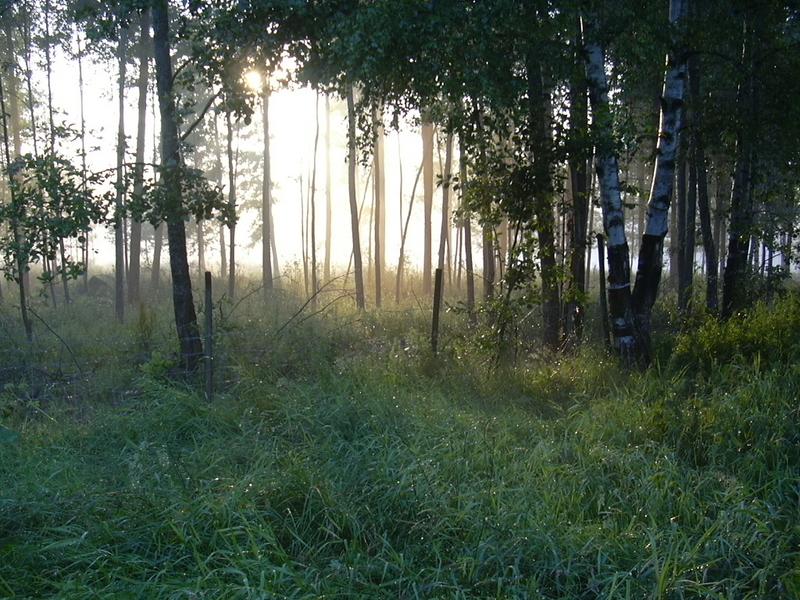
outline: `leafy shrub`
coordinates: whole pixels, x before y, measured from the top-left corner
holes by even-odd
[[[800,295],[792,292],[772,305],[760,303],[748,314],[736,316],[727,321],[720,321],[709,317],[696,329],[681,335],[677,340],[672,358],[673,367],[708,372],[720,365],[736,362],[751,362],[758,359],[767,363],[785,363],[796,357],[800,340]]]

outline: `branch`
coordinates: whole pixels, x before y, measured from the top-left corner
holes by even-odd
[[[180,140],[183,143],[186,139],[192,132],[203,120],[208,111],[211,107],[216,99],[219,97],[222,92],[221,88],[220,90],[215,93],[208,101],[198,117],[192,125],[188,128],[186,132],[181,135]]]

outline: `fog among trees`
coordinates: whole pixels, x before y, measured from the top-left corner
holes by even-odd
[[[800,70],[800,12],[793,2],[562,0],[0,0],[0,258],[0,597],[260,597],[793,598],[800,594],[796,516],[800,438],[797,399],[800,113],[794,90]]]

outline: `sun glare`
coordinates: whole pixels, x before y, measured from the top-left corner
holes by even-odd
[[[244,79],[246,84],[251,90],[256,92],[261,91],[262,87],[262,76],[260,72],[253,70],[247,71],[244,75]]]

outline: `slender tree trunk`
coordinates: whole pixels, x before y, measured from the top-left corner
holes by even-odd
[[[87,182],[86,139],[86,132],[84,84],[82,58],[83,56],[83,50],[80,39],[80,35],[76,29],[77,53],[77,59],[79,79],[80,126],[82,190],[86,190]],[[91,226],[86,231],[82,232],[82,238],[80,242],[81,250],[81,261],[83,264],[83,272],[82,276],[83,288],[84,293],[88,293],[89,261],[89,238],[91,234]]]
[[[573,74],[570,92],[570,128],[575,147],[570,154],[568,163],[570,176],[572,208],[570,235],[570,287],[568,312],[576,339],[580,342],[583,332],[584,308],[584,299],[586,292],[586,254],[589,205],[588,188],[588,163],[585,149],[580,147],[578,142],[588,129],[588,100],[585,73],[578,71]]]
[[[161,224],[154,227],[154,243],[153,256],[151,270],[151,288],[156,295],[158,295],[160,288],[161,262],[161,258],[163,243],[163,228]]]
[[[374,245],[375,291],[375,303],[377,308],[381,308],[382,300],[382,277],[384,264],[382,251],[385,232],[384,203],[383,197],[385,192],[383,158],[383,128],[381,124],[378,109],[373,109],[372,119],[373,135],[373,172],[374,194]]]
[[[160,291],[161,262],[161,258],[163,243],[163,227],[160,223],[155,226],[153,232],[154,240],[153,259],[152,257],[150,284],[151,293],[157,297]],[[156,94],[153,100],[152,106],[153,136],[153,156],[152,161],[153,165],[159,165],[160,145],[157,138],[156,119],[156,106],[158,99]]]
[[[236,269],[235,244],[236,222],[236,206],[237,202],[236,189],[236,171],[234,163],[233,140],[233,127],[231,117],[231,111],[226,107],[225,119],[226,117],[226,132],[229,191],[228,198],[229,212],[231,216],[231,221],[228,226],[229,234],[228,294],[230,299],[235,299]]]
[[[611,128],[612,120],[608,104],[608,88],[603,50],[596,42],[585,40],[586,70],[594,126],[600,139],[595,154],[595,166],[600,191],[604,230],[608,241],[607,252],[609,271],[609,284],[608,295],[612,332],[615,344],[626,363],[633,363],[637,357],[637,346],[635,337],[630,286],[630,261],[624,225],[624,217],[620,189],[618,160],[613,151]]]
[[[650,358],[651,314],[657,295],[662,269],[663,242],[668,229],[668,216],[674,176],[675,160],[685,87],[686,73],[685,56],[673,47],[667,58],[667,68],[662,96],[660,120],[652,187],[648,204],[648,216],[645,232],[641,241],[635,287],[633,294],[633,303],[637,327],[641,341],[640,355],[648,362]],[[684,21],[687,9],[687,0],[670,0],[670,22],[675,26]]]
[[[718,306],[718,284],[717,255],[715,239],[712,234],[712,224],[708,186],[706,161],[700,109],[701,93],[700,72],[697,62],[697,57],[689,58],[689,76],[691,100],[695,107],[694,116],[694,152],[693,159],[697,173],[698,204],[703,241],[706,279],[706,306],[710,313],[716,313]]]
[[[462,135],[459,140],[460,168],[460,175],[461,199],[463,226],[463,244],[465,251],[466,273],[467,301],[467,307],[471,316],[474,312],[475,302],[475,295],[474,272],[472,248],[471,221],[471,213],[467,210],[465,201],[467,191],[468,181],[466,145]]]
[[[299,180],[300,204],[300,228],[301,250],[301,255],[303,267],[303,277],[305,298],[309,299],[309,284],[308,259],[307,224],[307,216],[308,212],[306,206],[304,195],[303,177],[301,173]]]
[[[16,257],[16,270],[15,279],[19,289],[21,315],[28,342],[32,342],[32,326],[28,314],[28,309],[26,291],[24,283],[24,274],[27,269],[27,260],[22,250],[25,246],[17,218],[13,218],[10,224],[17,248]],[[2,121],[4,150],[6,165],[11,165],[11,159],[9,146],[8,123],[2,77],[0,77],[0,117]],[[9,191],[12,206],[16,206],[15,189],[15,184],[12,180],[9,171]],[[19,212],[20,217],[24,218],[24,207],[19,207],[19,211],[13,213]],[[10,49],[12,41],[9,36],[8,41]],[[9,56],[14,55],[9,50]]]
[[[724,268],[726,251],[725,253],[726,244],[725,225],[728,206],[727,206],[731,196],[731,178],[728,164],[724,157],[718,155],[714,159],[715,187],[715,196],[714,229],[713,236],[717,243],[717,274],[718,280],[720,271]]]
[[[678,308],[683,315],[687,315],[691,309],[692,295],[692,286],[694,279],[695,223],[697,215],[697,171],[690,157],[695,153],[691,140],[691,118],[688,130],[681,134],[681,143],[683,147],[680,152],[684,173],[688,172],[688,186],[684,197],[685,203],[682,220],[678,214],[678,225],[683,231],[678,278],[680,284],[678,288]]]
[[[204,220],[197,220],[195,223],[197,240],[198,262],[198,277],[202,279],[206,270],[205,259],[205,243]]]
[[[115,312],[116,318],[120,323],[124,321],[125,305],[125,292],[124,288],[125,280],[123,227],[124,229],[124,166],[126,141],[125,136],[125,119],[124,121],[126,72],[127,66],[127,50],[128,32],[127,28],[122,28],[120,32],[118,47],[118,119],[117,142],[116,190],[115,205],[115,222],[114,226],[115,236]]]
[[[676,185],[677,185],[676,195],[678,251],[677,257],[678,305],[680,313],[685,315],[687,308],[687,300],[689,283],[686,271],[687,267],[688,219],[687,177],[688,131],[684,131],[679,136],[679,143]]]
[[[38,149],[36,120],[34,108],[34,97],[32,85],[31,55],[32,49],[31,20],[31,15],[26,10],[26,15],[23,21],[24,52],[23,56],[25,64],[27,91],[27,105],[29,113],[30,124],[32,136],[32,143],[34,151],[34,156],[38,157],[39,153]]]
[[[203,352],[193,300],[186,246],[185,230],[182,209],[182,201],[178,167],[180,163],[179,142],[172,85],[173,75],[170,53],[168,7],[167,0],[153,0],[154,51],[157,87],[161,114],[162,174],[167,193],[172,196],[171,206],[177,207],[173,214],[167,216],[167,225],[172,281],[174,313],[182,360],[187,371],[195,371]]]
[[[52,40],[50,32],[50,16],[51,4],[50,0],[45,0],[44,14],[45,36],[44,45],[46,69],[47,93],[48,100],[49,142],[48,146],[50,154],[53,155],[55,151],[55,138],[54,111],[52,95],[52,65],[51,48]],[[123,40],[120,40],[121,45]]]
[[[446,138],[446,151],[445,161],[442,170],[442,215],[438,254],[438,260],[437,267],[444,272],[446,264],[446,247],[450,223],[450,183],[452,164],[453,133],[448,132]]]
[[[218,189],[223,189],[223,167],[221,149],[219,138],[218,124],[217,115],[215,114],[213,122],[215,159],[215,172]],[[227,257],[225,235],[224,236],[225,224],[220,224],[219,229],[220,265],[220,277],[223,281],[228,278],[227,271]]]
[[[427,115],[423,114],[422,121],[423,171],[424,227],[423,284],[423,294],[431,295],[432,289],[432,217],[433,195],[433,137],[434,131],[432,123]]]
[[[50,0],[45,0],[44,13],[44,22],[45,28],[44,47],[46,71],[48,120],[49,125],[48,148],[50,156],[55,155],[55,139],[56,137],[54,119],[54,111],[52,89],[52,62],[51,49],[52,39],[50,33],[50,18],[51,4]],[[58,268],[54,251],[52,256],[47,257],[45,261],[46,268],[48,272],[48,282],[50,294],[54,308],[57,304],[54,286],[54,280],[57,274]],[[50,246],[47,238],[49,234],[46,233],[44,243],[46,247]]]
[[[263,86],[262,96],[263,108],[263,165],[262,188],[262,284],[266,295],[273,289],[273,268],[271,258],[271,240],[272,236],[271,207],[272,202],[271,189],[271,169],[269,119],[269,100],[270,96],[269,77],[265,75]]]
[[[315,106],[315,134],[313,154],[313,162],[311,184],[311,188],[309,198],[311,216],[310,233],[311,255],[311,284],[312,304],[315,308],[317,303],[316,296],[319,289],[318,282],[318,276],[316,246],[316,192],[317,170],[317,154],[320,128],[319,117],[319,92],[317,92]]]
[[[425,164],[421,163],[416,175],[411,194],[401,236],[401,240],[396,278],[395,301],[398,305],[400,303],[402,276],[404,268],[405,256],[405,247],[410,220],[417,187],[424,165]],[[401,207],[402,205],[402,195],[401,197]]]
[[[147,107],[147,98],[149,75],[149,38],[150,24],[149,11],[143,11],[140,18],[139,63],[139,69],[137,86],[138,90],[138,116],[133,191],[135,197],[141,196],[144,188],[144,161]],[[134,305],[139,303],[141,271],[141,241],[142,223],[132,218],[130,226],[130,244],[128,286],[128,302]],[[198,242],[202,234],[198,233]]]
[[[484,298],[487,302],[494,297],[495,269],[496,262],[495,257],[495,237],[494,228],[487,224],[483,226],[482,234],[483,250],[482,254],[483,262],[483,288]]]
[[[536,57],[530,54],[526,61],[528,84],[530,131],[530,149],[534,158],[533,172],[534,176],[534,210],[538,235],[542,290],[543,342],[552,349],[557,349],[559,342],[560,305],[557,270],[553,202],[555,192],[553,184],[553,139],[550,91],[544,85],[542,68]]]
[[[325,221],[325,241],[324,280],[327,284],[331,279],[331,260],[332,238],[332,188],[331,165],[331,123],[330,96],[326,94],[325,99],[326,142],[325,152],[326,171],[326,198]]]
[[[753,44],[756,38],[753,29],[753,24],[745,22],[746,31],[742,55],[742,63],[748,71],[747,79],[740,84],[737,96],[737,110],[738,114],[736,148],[736,158],[731,196],[727,259],[724,272],[723,287],[722,316],[726,319],[747,305],[748,286],[746,285],[749,239],[753,222],[753,208],[751,191],[753,159],[753,131],[752,120],[757,111],[755,97],[753,65]]]
[[[354,97],[354,91],[352,86],[348,86],[347,93],[348,123],[348,183],[351,220],[352,237],[356,299],[356,304],[359,310],[365,310],[365,302],[360,240],[359,225],[359,218],[356,194],[356,168],[357,164],[356,143],[356,121]]]

